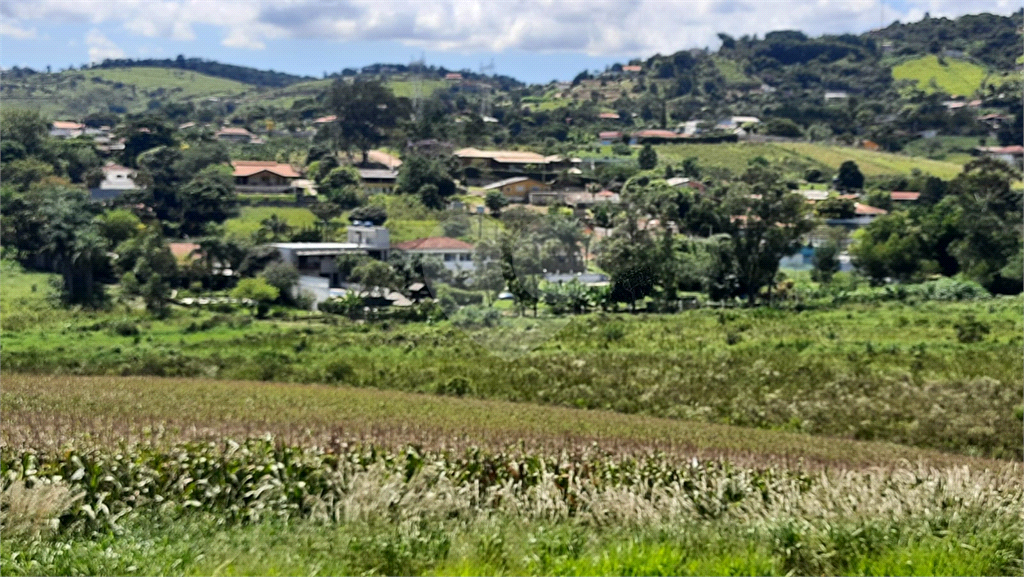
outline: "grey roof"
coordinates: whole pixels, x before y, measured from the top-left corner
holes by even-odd
[[[398,175],[397,171],[386,169],[358,169],[361,179],[366,180],[396,180]]]
[[[483,187],[486,190],[496,189],[506,185],[513,184],[526,181],[530,179],[524,176],[520,176],[518,177],[513,177],[509,178],[489,184]]]

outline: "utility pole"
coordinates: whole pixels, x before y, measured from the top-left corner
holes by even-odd
[[[425,65],[425,58],[422,52],[419,59],[412,59],[409,66],[412,83],[412,100],[414,116],[414,120],[419,120],[422,116],[422,101],[423,97],[422,82],[422,76]]]
[[[480,114],[482,119],[483,118],[491,115],[491,89],[492,87],[490,83],[480,85],[482,89],[481,102],[481,109]],[[488,65],[484,65],[482,62],[479,67],[479,72],[481,76],[489,74],[493,76],[495,68],[493,57]]]

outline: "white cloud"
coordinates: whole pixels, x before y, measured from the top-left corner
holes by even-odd
[[[125,52],[111,40],[105,36],[97,29],[93,28],[85,37],[85,42],[88,47],[89,61],[93,63],[101,62],[106,59],[124,58]]]
[[[648,55],[656,52],[669,53],[689,47],[718,47],[717,32],[738,36],[796,28],[810,34],[860,32],[897,20],[912,22],[928,12],[934,17],[989,11],[1007,15],[1020,7],[1019,0],[909,0],[880,7],[879,0],[676,0],[440,0],[429,2],[402,0],[264,0],[260,1],[214,0],[4,0],[0,12],[6,19],[38,23],[65,22],[120,23],[127,32],[147,37],[195,40],[194,25],[209,25],[221,29],[223,46],[261,51],[269,40],[280,38],[396,41],[425,49],[469,52],[515,50],[551,52],[561,51],[599,55]]]
[[[36,38],[37,34],[36,28],[22,28],[9,22],[4,22],[0,27],[0,36],[7,36],[16,39],[32,39]]]

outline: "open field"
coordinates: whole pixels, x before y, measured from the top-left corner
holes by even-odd
[[[941,63],[936,55],[926,55],[892,67],[892,75],[895,80],[911,80],[916,81],[918,89],[928,93],[941,90],[953,96],[970,96],[981,87],[987,73],[983,67],[969,62],[952,58],[944,59],[945,64]]]
[[[450,324],[361,323],[285,310],[271,320],[256,320],[246,311],[174,310],[167,319],[153,319],[122,303],[97,313],[53,308],[48,274],[23,272],[5,263],[0,279],[0,324],[4,348],[0,440],[0,563],[10,575],[119,574],[524,574],[535,575],[880,574],[1019,575],[1022,540],[1020,298],[941,302],[864,304],[812,311],[698,310],[672,315],[593,314],[575,318],[539,347],[506,358],[489,352],[481,341],[518,342],[558,319],[506,318],[494,329],[459,331]],[[981,342],[960,343],[955,325],[970,316],[991,330]]]
[[[215,77],[191,71],[160,68],[133,67],[129,68],[92,69],[78,73],[89,79],[97,78],[105,81],[135,86],[137,90],[149,93],[160,90],[174,92],[185,98],[213,97],[238,95],[253,89],[251,85],[228,79]]]
[[[425,393],[458,391],[472,397],[593,409],[853,439],[880,440],[971,455],[1020,459],[1023,451],[1020,435],[1021,301],[1019,297],[960,303],[941,302],[864,304],[798,313],[774,310],[695,310],[673,315],[592,314],[573,318],[504,318],[497,327],[458,329],[447,321],[434,324],[363,324],[334,316],[281,311],[269,320],[253,320],[248,310],[175,310],[166,320],[147,317],[122,304],[106,312],[72,312],[51,308],[44,299],[48,276],[21,273],[0,277],[5,373],[171,376],[337,384]],[[958,325],[977,322],[990,331],[979,342],[960,342]]]
[[[586,411],[342,388],[182,379],[4,376],[2,451],[5,538],[0,547],[5,574],[292,574],[296,573],[653,575],[758,574],[1015,574],[1020,568],[1022,487],[1020,466],[875,443],[855,442]]]
[[[687,157],[696,157],[700,167],[719,167],[726,168],[736,173],[742,173],[749,165],[749,161],[757,157],[761,157],[786,171],[802,171],[810,167],[825,168],[820,161],[814,160],[774,144],[750,143],[720,143],[718,144],[666,144],[655,146],[660,161],[670,163],[678,167]]]
[[[722,167],[737,173],[744,171],[752,159],[761,157],[788,172],[801,173],[810,167],[835,172],[846,159],[855,161],[863,174],[867,177],[889,175],[910,175],[914,169],[946,179],[951,179],[961,172],[962,165],[954,162],[934,160],[917,156],[870,151],[859,148],[801,142],[785,143],[740,143],[700,144],[664,144],[655,146],[660,161],[678,166],[687,157],[697,157],[699,167]],[[605,156],[613,156],[608,146],[601,154]],[[963,157],[949,157],[959,160]]]
[[[951,179],[961,172],[963,166],[955,163],[891,153],[874,151],[851,147],[831,146],[809,143],[782,143],[773,145],[784,150],[795,153],[807,159],[824,165],[833,170],[837,170],[843,161],[850,160],[856,162],[861,172],[867,177],[889,175],[910,175],[911,171],[916,168],[927,174],[933,175],[946,180]]]
[[[306,208],[294,207],[253,207],[245,206],[240,209],[239,216],[228,220],[224,224],[227,234],[238,239],[248,239],[260,229],[262,221],[274,215],[285,221],[294,229],[300,229],[306,227],[313,227],[316,223],[316,216]]]
[[[464,450],[474,446],[497,452],[515,446],[551,452],[585,450],[593,444],[621,456],[660,452],[680,457],[723,458],[753,466],[788,465],[843,467],[891,466],[902,462],[932,466],[968,465],[981,468],[999,465],[992,461],[885,443],[821,437],[791,432],[756,430],[731,426],[585,410],[350,387],[175,378],[43,376],[6,373],[0,406],[6,419],[1,438],[5,446],[59,450],[61,444],[88,438],[89,444],[116,448],[121,442],[142,441],[165,443],[259,437],[268,433],[289,444],[324,445],[339,441],[366,442],[392,449],[414,444],[428,450]]]

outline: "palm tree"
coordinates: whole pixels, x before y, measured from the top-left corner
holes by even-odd
[[[272,214],[270,217],[261,221],[261,227],[257,234],[258,238],[262,241],[278,242],[285,236],[291,233],[292,229],[285,219],[280,219],[276,214]]]

